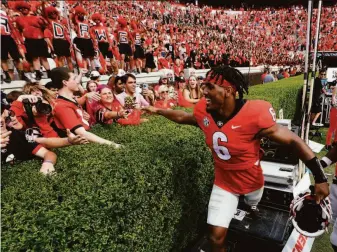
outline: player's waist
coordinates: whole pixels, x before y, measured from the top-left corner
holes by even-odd
[[[240,170],[240,171],[249,169],[255,166],[260,166],[260,164],[259,160],[251,160],[243,162],[239,160],[235,161],[226,161],[215,159],[214,164],[215,162],[215,168],[223,170]]]

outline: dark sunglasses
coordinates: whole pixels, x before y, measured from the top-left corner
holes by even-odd
[[[163,91],[160,93],[170,93],[167,91]]]
[[[15,112],[11,110],[8,110],[8,115],[5,119],[5,123],[8,124],[12,121],[11,117],[15,117]]]

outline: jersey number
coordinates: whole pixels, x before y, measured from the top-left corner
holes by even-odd
[[[224,146],[219,145],[219,143],[227,143],[228,141],[227,137],[224,133],[220,132],[215,132],[213,135],[213,148],[219,158],[223,160],[228,160],[232,157],[231,156],[228,149]]]

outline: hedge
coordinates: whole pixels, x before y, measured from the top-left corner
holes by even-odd
[[[180,251],[196,238],[206,223],[207,206],[213,181],[213,165],[210,153],[205,144],[202,132],[195,127],[177,125],[159,116],[152,116],[149,122],[136,127],[114,125],[110,126],[96,126],[92,131],[103,137],[123,144],[125,148],[117,151],[110,147],[92,144],[80,146],[74,146],[56,150],[59,158],[56,166],[57,176],[45,177],[37,173],[42,161],[34,160],[13,166],[2,166],[2,236],[1,243],[3,251],[116,251],[120,252],[141,251]],[[268,99],[272,98],[272,102],[277,109],[283,106],[293,91],[293,84],[281,82],[253,87],[249,98],[259,96]],[[286,113],[291,114],[289,106],[283,107]],[[286,97],[277,97],[272,94],[279,94]],[[282,86],[288,88],[280,92]]]
[[[299,89],[303,84],[303,74],[298,76],[282,80],[272,83],[265,83],[267,84],[253,86],[249,88],[249,95],[245,97],[248,99],[260,99],[265,100],[271,102],[277,114],[281,107],[284,111],[284,118],[289,119],[293,119],[295,113],[296,103],[296,97]]]

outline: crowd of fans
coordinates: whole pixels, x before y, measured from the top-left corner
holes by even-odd
[[[107,85],[100,84],[99,73],[95,71],[90,73],[91,80],[84,89],[80,82],[83,74],[77,75],[65,67],[57,67],[50,71],[51,82],[43,86],[37,82],[25,84],[21,91],[16,90],[7,94],[1,93],[1,148],[2,162],[14,162],[20,160],[27,160],[37,156],[44,159],[41,172],[45,174],[53,173],[57,155],[47,149],[68,146],[72,144],[96,143],[109,145],[119,149],[121,145],[102,138],[90,132],[91,127],[96,124],[105,124],[138,125],[149,120],[143,116],[142,108],[152,106],[163,109],[171,109],[176,106],[192,107],[202,98],[202,79],[192,75],[188,80],[178,77],[175,82],[170,82],[166,76],[162,77],[157,85],[151,86],[144,84],[140,87],[136,87],[136,76],[130,73],[123,73],[111,76]]]
[[[221,64],[235,66],[281,65],[294,66],[303,64],[306,39],[307,10],[302,6],[294,6],[279,9],[267,8],[262,10],[246,9],[231,10],[227,9],[213,9],[207,6],[183,5],[170,2],[148,1],[14,1],[2,5],[1,18],[1,35],[2,47],[1,66],[5,76],[4,80],[9,83],[12,78],[7,62],[10,55],[21,79],[29,78],[24,73],[33,71],[35,80],[41,80],[41,63],[49,76],[50,68],[47,58],[53,58],[57,67],[66,65],[71,71],[76,67],[100,71],[100,73],[112,73],[115,67],[132,73],[149,72],[164,68],[173,69],[177,77],[184,68],[206,69]],[[337,51],[337,5],[323,8],[321,19],[319,50]],[[315,10],[312,27],[315,28],[316,11]]]

